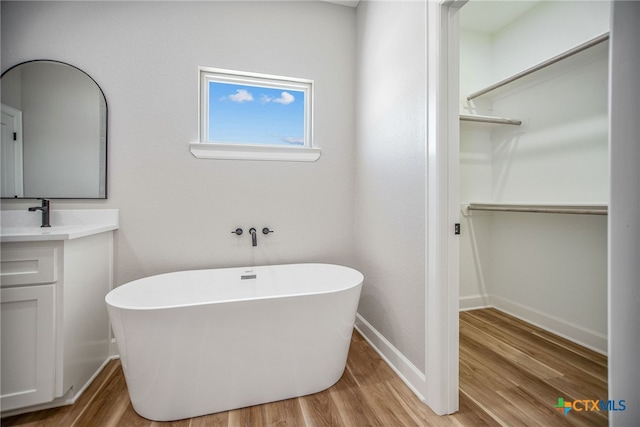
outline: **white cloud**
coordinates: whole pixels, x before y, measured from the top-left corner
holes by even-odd
[[[273,100],[274,102],[279,103],[286,105],[291,103],[295,101],[295,97],[289,93],[285,91],[284,90],[281,94],[280,98],[277,98]]]
[[[294,102],[295,101],[295,97],[291,94],[285,91],[283,91],[280,96],[281,97],[275,98],[264,95],[260,98],[262,103],[267,103],[271,102],[280,103],[284,105],[287,105]]]
[[[238,89],[235,94],[229,95],[230,96],[228,98],[232,101],[240,103],[254,100],[253,96],[246,90],[244,89]]]
[[[285,142],[295,145],[304,145],[304,138],[300,138],[288,137],[286,139],[285,137]]]

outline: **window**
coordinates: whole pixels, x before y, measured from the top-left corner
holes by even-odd
[[[199,158],[266,160],[314,161],[320,156],[320,149],[312,146],[312,113],[313,81],[307,80],[200,67],[200,135],[199,142],[190,144],[192,153]]]

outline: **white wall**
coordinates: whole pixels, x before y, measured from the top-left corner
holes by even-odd
[[[461,125],[461,202],[584,203],[607,203],[609,195],[607,81],[607,43],[602,45],[513,85],[509,88],[470,102],[462,100],[462,110],[520,119],[524,122],[522,126]],[[606,353],[607,317],[606,303],[607,245],[606,217],[527,214],[477,214],[463,218],[463,235],[461,241],[461,308],[492,305]],[[471,85],[487,77],[483,58],[488,42],[491,53],[491,83],[534,65],[534,59],[540,61],[605,32],[608,27],[608,2],[542,2],[499,32],[483,37],[466,31],[461,34],[461,97],[483,87]]]
[[[640,3],[615,1],[612,8],[612,34],[610,118],[611,158],[612,163],[611,178],[611,197],[609,221],[609,242],[611,249],[609,255],[609,388],[609,400],[626,400],[626,410],[622,412],[609,412],[610,427],[636,426],[640,424],[640,335],[640,240],[640,193],[638,189],[640,177],[640,122],[637,118],[640,107],[640,52],[638,45],[640,38]]]
[[[109,107],[109,199],[105,201],[52,201],[53,208],[120,208],[120,229],[116,234],[115,281],[118,285],[137,278],[168,271],[223,266],[317,261],[350,264],[352,251],[354,134],[355,9],[319,2],[2,2],[2,70],[25,60],[46,58],[68,62],[88,72],[103,88]],[[199,160],[190,155],[188,143],[198,139],[198,65],[304,78],[315,80],[315,105],[314,142],[323,149],[321,158],[314,163]],[[238,237],[230,232],[236,227],[267,227],[276,231],[268,236],[258,235],[258,247],[252,249],[248,234]],[[24,209],[35,202],[3,201],[3,209]]]
[[[426,112],[426,80],[425,3],[393,1],[389,2],[360,2],[357,22],[358,34],[357,121],[355,226],[355,264],[364,273],[367,283],[363,290],[358,313],[400,353],[414,370],[424,373],[425,359],[425,258]]]
[[[577,0],[573,1],[542,1],[524,15],[492,36],[494,47],[492,57],[492,68],[493,80],[497,81],[530,67],[549,58],[553,57],[597,35],[603,34],[609,30],[609,1],[603,0]]]
[[[491,281],[489,235],[491,215],[476,215],[472,222],[462,215],[460,219],[462,231],[460,237],[460,294],[462,307],[487,305],[488,286]],[[491,139],[491,127],[460,121],[460,168],[459,195],[461,202],[491,200],[493,191],[493,143]],[[483,99],[470,102],[465,99],[467,95],[481,88],[493,83],[492,52],[491,34],[460,28],[460,114],[486,114],[491,103]],[[467,12],[463,6],[460,13]]]

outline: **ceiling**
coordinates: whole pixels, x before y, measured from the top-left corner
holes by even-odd
[[[543,0],[469,0],[461,10],[460,17],[460,26],[465,29],[481,32],[487,34],[494,34],[540,3]],[[360,0],[322,0],[324,1],[350,7],[357,7]]]
[[[324,0],[324,1],[341,5],[346,6],[353,7],[357,7],[359,0]]]
[[[461,28],[480,32],[488,34],[494,34],[502,29],[519,17],[540,3],[541,0],[525,0],[521,1],[509,0],[497,0],[493,1],[485,0],[471,0],[460,10],[460,24]]]

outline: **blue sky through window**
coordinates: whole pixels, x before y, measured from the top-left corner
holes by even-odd
[[[305,125],[304,120],[305,93],[297,90],[235,84],[222,82],[209,81],[209,133],[207,137],[209,142],[299,146],[304,146]]]

